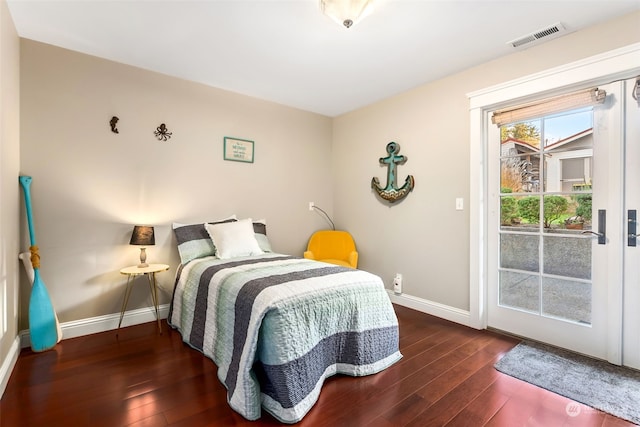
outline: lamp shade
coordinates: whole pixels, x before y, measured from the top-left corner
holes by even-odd
[[[131,236],[130,245],[135,245],[146,246],[155,245],[154,227],[150,226],[141,226],[135,225]]]
[[[320,7],[323,13],[331,18],[335,21],[343,25],[348,28],[366,16],[371,11],[372,5],[374,0],[320,0]]]

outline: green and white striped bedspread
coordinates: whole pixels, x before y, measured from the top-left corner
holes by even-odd
[[[400,359],[398,325],[394,310],[380,278],[368,272],[278,254],[270,253],[258,256],[221,260],[211,257],[196,259],[186,264],[178,272],[168,320],[169,324],[180,331],[184,341],[213,360],[218,367],[218,377],[228,390],[228,400],[231,407],[250,421],[260,418],[262,407],[283,423],[295,423],[302,419],[318,399],[324,379],[338,373],[354,376],[374,374],[388,367]]]

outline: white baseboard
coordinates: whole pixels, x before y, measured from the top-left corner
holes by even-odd
[[[13,342],[5,359],[0,367],[0,399],[3,395],[5,390],[12,372],[17,361],[19,355],[20,349],[20,338],[18,335]]]
[[[67,339],[117,329],[120,316],[119,312],[112,314],[73,321],[69,322],[61,323],[63,339]],[[125,312],[122,322],[122,327],[130,326],[155,321],[155,311],[153,307],[147,307]],[[29,330],[20,331],[19,335],[21,348],[25,348],[30,346],[30,339]],[[169,304],[159,305],[159,315],[161,319],[167,319],[169,308]]]
[[[387,289],[391,302],[412,309],[463,325],[473,327],[471,324],[470,313],[471,312],[446,305],[405,294],[396,294],[391,290]]]

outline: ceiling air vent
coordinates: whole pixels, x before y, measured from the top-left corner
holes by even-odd
[[[536,31],[532,33],[518,38],[508,42],[507,44],[511,45],[512,47],[516,48],[536,42],[540,40],[546,41],[559,36],[566,32],[565,27],[561,23],[557,23],[542,29]]]

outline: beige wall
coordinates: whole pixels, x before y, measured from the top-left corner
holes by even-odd
[[[19,40],[5,1],[1,0],[0,5],[0,364],[7,364],[10,360],[9,356],[17,357],[17,354],[11,355],[11,346],[15,343],[18,332],[18,277],[19,266],[17,256],[19,248],[18,217],[20,212],[19,207],[21,202],[18,181],[20,128],[19,107]]]
[[[32,193],[36,234],[42,257],[41,272],[62,323],[119,312],[125,281],[118,269],[138,262],[139,249],[128,244],[133,225],[142,223],[156,226],[156,246],[147,249],[149,262],[169,263],[173,269],[157,277],[163,287],[171,287],[179,260],[170,223],[206,222],[234,213],[241,217],[266,218],[270,239],[275,251],[301,255],[312,231],[326,226],[321,217],[307,210],[309,200],[331,212],[332,202],[329,179],[331,152],[331,119],[321,116],[23,39],[21,49],[21,173],[33,176]],[[255,141],[255,164],[223,161],[223,136],[231,136]],[[147,287],[139,285],[132,294],[129,309],[151,305]],[[174,135],[166,142],[158,141],[152,132],[163,122]],[[108,120],[117,115],[119,134],[111,133]],[[22,221],[22,249],[26,248],[28,234]],[[23,315],[20,326],[23,330],[28,326]],[[164,294],[160,303],[167,303],[170,297]],[[28,298],[23,294],[21,303],[24,308]]]
[[[470,187],[469,162],[469,105],[467,93],[640,41],[640,13],[635,13],[478,66],[339,117],[334,120],[333,149],[334,210],[337,224],[353,233],[360,253],[360,267],[380,275],[389,288],[396,271],[404,275],[404,294],[463,310],[469,310],[469,225],[468,204]],[[386,168],[378,166],[378,158],[386,156],[385,147],[390,140],[401,144],[401,153],[408,157],[407,164],[398,168],[398,184],[402,185],[407,174],[412,174],[416,180],[415,190],[403,202],[391,206],[378,200],[370,188],[371,177],[378,176],[383,186],[386,182]],[[464,197],[465,207],[463,211],[455,211],[456,197]]]

